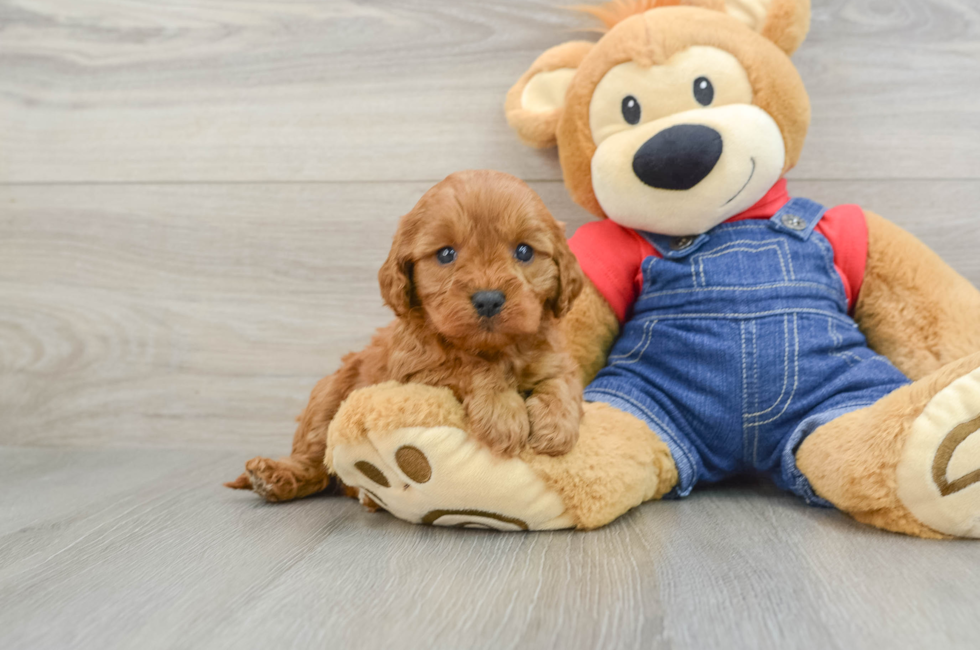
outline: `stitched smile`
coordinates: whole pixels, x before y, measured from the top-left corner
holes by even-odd
[[[730,199],[722,206],[729,204],[737,198],[747,186],[754,176],[754,172],[756,168],[756,162],[754,158],[749,158],[752,164],[752,168],[750,174],[748,178],[739,191]]]

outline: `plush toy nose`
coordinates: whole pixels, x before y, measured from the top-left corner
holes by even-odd
[[[497,315],[501,310],[505,302],[505,295],[500,291],[479,291],[471,295],[471,301],[478,314],[482,317],[488,318]]]
[[[721,135],[713,129],[703,125],[682,124],[670,127],[658,133],[644,143],[634,155],[633,168],[635,175],[644,183],[654,188],[673,190],[687,190],[693,188],[711,172],[722,154],[723,144]]]

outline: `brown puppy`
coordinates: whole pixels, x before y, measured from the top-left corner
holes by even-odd
[[[317,383],[294,437],[292,455],[277,461],[259,457],[248,461],[245,473],[227,486],[238,489],[252,489],[270,501],[284,501],[323,491],[330,482],[323,464],[327,430],[342,401],[355,389],[389,380],[450,387],[466,409],[472,434],[498,454],[514,455],[528,444],[539,453],[562,455],[577,442],[581,403],[581,387],[577,367],[567,352],[556,320],[566,313],[583,286],[583,276],[566,242],[562,225],[554,219],[538,196],[523,182],[508,174],[483,170],[454,173],[430,189],[400,222],[389,256],[378,274],[383,297],[398,318],[378,331],[366,349],[344,356],[340,370]]]

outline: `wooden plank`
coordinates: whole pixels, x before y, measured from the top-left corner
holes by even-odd
[[[554,152],[534,152],[520,145],[505,123],[501,107],[506,90],[542,50],[570,38],[595,38],[575,31],[592,23],[564,9],[566,0],[460,0],[450,3],[392,0],[373,2],[298,0],[294,2],[215,0],[173,5],[141,0],[80,0],[73,3],[23,0],[0,3],[0,22],[5,24],[0,50],[0,182],[436,180],[457,169],[491,167],[541,181],[561,178]],[[979,6],[972,0],[855,0],[815,4],[812,36],[795,58],[813,99],[813,125],[796,179],[978,178],[980,171],[980,124],[974,113],[980,98]]]
[[[408,210],[427,187],[426,183],[395,183],[381,186],[352,184],[0,187],[0,414],[0,441],[10,444],[245,448],[274,455],[287,449],[294,421],[315,381],[335,369],[342,354],[365,345],[372,330],[391,319],[377,292],[376,272],[385,257],[398,216]],[[979,286],[980,260],[976,255],[980,182],[794,182],[792,191],[827,203],[856,202],[876,209],[916,233]],[[560,183],[535,183],[534,187],[571,231],[590,217],[569,199]]]
[[[972,543],[936,543],[884,533],[855,524],[839,513],[808,507],[765,486],[739,482],[699,491],[686,500],[647,504],[604,529],[590,533],[502,534],[411,526],[382,513],[372,515],[347,499],[315,498],[282,506],[260,503],[253,495],[223,490],[216,481],[236,469],[241,459],[224,452],[123,450],[53,450],[0,448],[0,469],[9,484],[0,497],[0,648],[236,648],[247,647],[560,648],[854,648],[972,648],[980,626],[975,614],[980,592],[980,546]]]

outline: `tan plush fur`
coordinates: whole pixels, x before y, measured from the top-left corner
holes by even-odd
[[[671,6],[699,6],[719,11],[725,11],[724,0],[613,0],[600,5],[576,5],[574,9],[593,16],[604,24],[605,29],[599,31],[607,31],[626,19],[653,9]]]
[[[549,485],[561,495],[567,509],[572,512],[580,529],[592,529],[602,526],[644,501],[660,498],[677,483],[677,469],[667,447],[640,419],[604,404],[586,404],[578,442],[571,452],[559,459],[525,452],[521,456]]]
[[[525,450],[520,457],[558,494],[577,528],[590,529],[602,526],[646,500],[658,498],[671,489],[677,480],[676,468],[665,444],[641,421],[604,404],[586,404],[579,441],[570,453],[561,457],[552,457]],[[356,391],[347,399],[330,426],[326,459],[328,466],[333,468],[333,450],[340,445],[355,444],[371,435],[381,437],[396,429],[412,427],[465,427],[464,411],[450,390],[419,385],[388,382]]]
[[[592,188],[591,160],[596,148],[589,125],[589,109],[592,95],[598,83],[612,67],[633,60],[643,66],[662,64],[675,54],[692,46],[703,45],[719,48],[734,55],[747,71],[754,91],[753,103],[771,116],[779,127],[786,148],[785,173],[795,165],[801,152],[810,120],[809,99],[796,69],[777,45],[726,14],[688,6],[669,6],[623,19],[596,44],[566,43],[544,53],[511,89],[505,106],[509,120],[522,138],[542,147],[556,141],[566,186],[577,203],[597,216],[605,216]],[[542,70],[573,66],[580,56],[576,73],[566,93],[564,107],[547,113],[533,113],[520,108],[520,96],[529,79]],[[553,124],[558,130],[553,139],[544,136]]]
[[[445,386],[464,404],[470,434],[499,454],[515,455],[527,444],[539,454],[564,454],[572,448],[578,436],[582,389],[577,365],[567,352],[557,320],[567,312],[582,288],[583,276],[565,240],[562,226],[551,216],[540,199],[524,182],[501,172],[477,171],[453,174],[427,192],[412,211],[401,219],[389,257],[379,274],[383,297],[399,318],[377,333],[366,349],[346,356],[339,371],[317,385],[295,435],[292,456],[279,462],[259,457],[246,463],[246,473],[229,487],[255,489],[270,501],[282,501],[313,493],[328,484],[323,466],[326,430],[343,400],[355,389],[390,380]],[[499,313],[482,317],[472,301],[477,291],[500,291],[504,301]],[[531,259],[517,260],[516,249],[523,245],[534,250]],[[453,252],[452,259],[438,257],[445,249]]]
[[[797,463],[817,493],[862,522],[896,532],[934,538],[946,536],[921,522],[899,497],[899,472],[918,420],[934,397],[980,364],[980,293],[912,236],[874,214],[868,212],[869,252],[865,279],[854,317],[872,345],[917,382],[864,409],[841,417],[810,434],[797,452]],[[506,104],[508,121],[524,142],[539,147],[557,144],[565,181],[576,202],[604,217],[592,188],[591,165],[595,148],[589,120],[590,99],[598,83],[617,64],[632,61],[648,68],[696,44],[719,48],[733,55],[745,70],[752,88],[752,103],[773,118],[785,142],[785,172],[798,160],[809,122],[809,103],[801,81],[786,55],[800,45],[809,24],[809,0],[621,0],[591,11],[611,29],[599,43],[570,42],[545,52],[509,91]],[[391,382],[350,392],[372,381],[421,379],[421,374],[390,372],[362,377],[359,364],[351,362],[315,389],[294,440],[294,456],[280,461],[257,459],[234,487],[252,486],[272,500],[302,496],[327,486],[327,474],[319,460],[331,467],[336,446],[363,442],[369,433],[444,426],[481,433],[471,404],[458,403],[472,387],[445,374],[425,375],[427,381],[445,388]],[[603,404],[586,404],[579,426],[577,443],[566,455],[553,457],[525,447],[518,456],[561,500],[578,528],[600,527],[643,501],[661,497],[677,483],[677,469],[665,444],[641,420]],[[550,359],[570,359],[554,372],[569,390],[589,381],[603,365],[620,327],[614,312],[589,281],[583,281],[557,235],[545,257],[557,263],[540,278],[559,278],[555,284],[542,280],[536,309],[530,300],[515,323],[537,323]],[[421,219],[403,232],[380,276],[386,299],[404,320],[432,307],[426,322],[446,339],[475,341],[481,350],[500,350],[497,334],[476,335],[456,310],[467,294],[453,295],[431,258],[437,244],[410,245],[425,240],[417,231],[431,226]],[[564,102],[548,110],[525,110],[521,99],[535,75],[573,68],[576,73],[547,77],[562,83],[547,87]],[[392,357],[400,339],[411,340],[419,332],[384,333],[370,365]],[[480,231],[474,226],[474,243],[513,241]],[[438,348],[422,336],[423,344],[410,349],[412,359]],[[519,349],[511,358],[533,357],[538,347]],[[474,365],[458,364],[459,375],[473,373]],[[480,194],[472,210],[493,202]],[[911,456],[928,464],[932,456]],[[350,394],[336,418],[341,399]]]
[[[614,0],[601,5],[579,5],[574,8],[600,19],[607,31],[629,17],[657,8],[672,6],[688,6],[699,7],[725,13],[732,13],[739,5],[756,3],[762,6],[769,5],[762,25],[750,25],[788,54],[792,54],[804,40],[809,29],[810,17],[810,0]]]
[[[554,110],[545,114],[532,112],[522,108],[521,98],[525,88],[532,77],[540,73],[565,68],[576,68],[592,47],[592,43],[584,41],[571,41],[550,49],[541,55],[507,93],[505,104],[505,111],[508,122],[525,144],[537,148],[555,147],[557,126],[562,110]]]
[[[821,427],[805,439],[797,454],[797,464],[809,480],[816,493],[862,522],[888,530],[922,537],[937,538],[947,537],[921,524],[899,501],[896,491],[896,468],[912,423],[932,397],[955,380],[980,367],[980,354],[974,354],[952,363],[910,385],[897,390],[870,407],[845,415]]]
[[[466,418],[464,410],[449,388],[437,388],[413,383],[403,384],[394,381],[379,383],[367,390],[353,391],[330,424],[328,436],[329,442],[325,459],[326,466],[332,470],[332,449],[341,444],[357,442],[371,431],[380,433],[408,427],[445,427],[466,428]]]
[[[869,250],[865,279],[855,310],[854,316],[872,348],[887,357],[910,378],[917,379],[935,371],[950,362],[980,350],[980,293],[964,278],[947,265],[942,259],[912,235],[874,213],[866,212],[869,234]]]
[[[810,0],[773,0],[762,28],[760,32],[762,36],[772,41],[788,55],[794,53],[803,42],[809,30],[810,22]]]
[[[583,290],[566,317],[561,321],[560,326],[565,333],[566,347],[579,366],[583,385],[589,384],[605,364],[608,352],[619,333],[619,323],[614,311],[587,278]]]
[[[820,494],[862,522],[913,535],[936,537],[941,534],[918,521],[897,499],[895,466],[903,452],[910,424],[936,392],[977,365],[977,358],[966,356],[980,351],[980,292],[912,236],[873,213],[867,213],[869,248],[866,276],[853,316],[873,348],[918,382],[871,407],[844,417],[821,428],[806,441],[798,454],[799,466]],[[561,45],[541,56],[538,61],[562,61],[561,66],[577,68],[564,94],[564,102],[546,114],[520,110],[520,90],[543,66],[536,61],[508,96],[507,111],[513,125],[519,114],[521,131],[536,132],[538,147],[556,143],[567,189],[578,203],[597,216],[606,217],[593,190],[592,163],[597,147],[590,126],[590,105],[597,86],[612,68],[630,61],[644,68],[665,63],[674,55],[693,46],[710,46],[732,54],[745,70],[752,88],[752,103],[774,119],[785,142],[785,172],[795,165],[801,152],[810,119],[808,96],[788,56],[804,40],[810,21],[810,0],[618,0],[583,10],[601,20],[609,31],[595,45],[577,44],[569,57]],[[565,325],[586,379],[601,365],[616,327],[602,301],[586,292],[578,314]],[[589,415],[590,421],[612,416],[599,410]],[[590,331],[590,322],[601,324],[597,332]],[[544,134],[555,127],[554,140]]]

